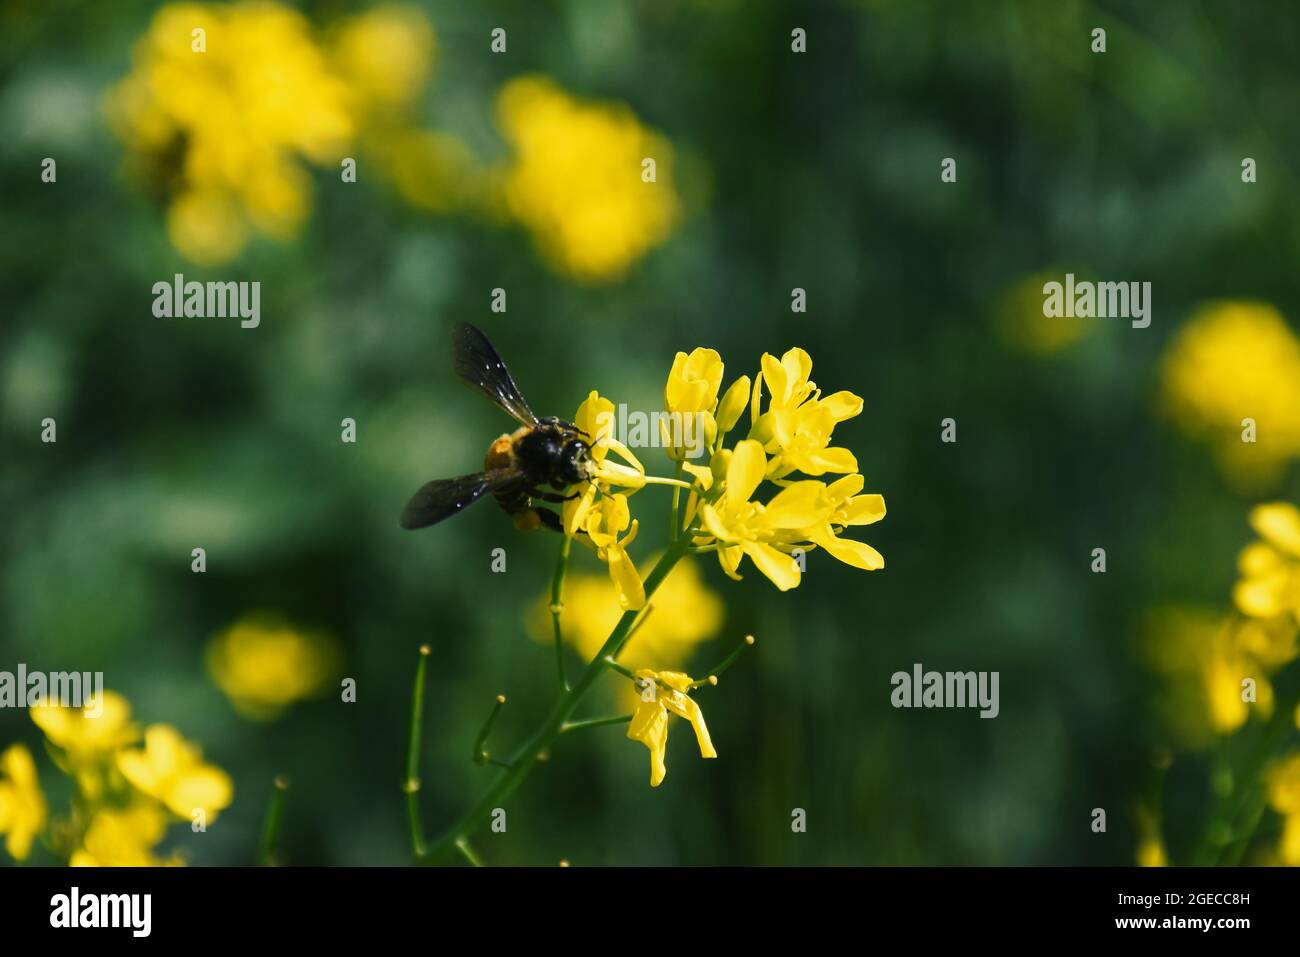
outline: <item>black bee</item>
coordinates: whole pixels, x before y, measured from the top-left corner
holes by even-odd
[[[527,531],[543,526],[561,532],[561,519],[553,510],[535,505],[533,501],[562,502],[569,498],[558,493],[587,479],[592,467],[589,444],[575,425],[555,417],[537,418],[501,358],[482,331],[467,323],[459,323],[453,334],[454,369],[461,380],[483,392],[490,400],[522,424],[520,428],[496,439],[489,447],[483,471],[455,478],[434,480],[421,487],[405,506],[400,519],[403,529],[429,527],[455,514],[490,491],[518,528]]]

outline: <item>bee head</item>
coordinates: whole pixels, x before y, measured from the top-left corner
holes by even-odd
[[[577,439],[573,439],[566,445],[562,454],[561,463],[559,471],[560,478],[568,485],[577,484],[588,479],[591,469],[590,448],[587,443]]]

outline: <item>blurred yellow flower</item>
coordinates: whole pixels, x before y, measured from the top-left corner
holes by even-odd
[[[264,1],[229,5],[180,3],[163,6],[134,50],[132,72],[109,93],[107,108],[113,129],[126,146],[133,164],[164,192],[170,204],[168,227],[171,241],[184,256],[202,265],[219,264],[238,254],[253,228],[280,239],[297,233],[310,207],[310,182],[301,165],[303,158],[315,164],[338,163],[355,130],[350,90],[319,47],[305,18],[294,10]],[[203,30],[201,50],[193,31]]]
[[[1250,525],[1261,538],[1242,550],[1238,563],[1241,577],[1234,590],[1234,602],[1244,614],[1257,618],[1270,618],[1289,614],[1300,624],[1300,510],[1290,503],[1277,502],[1257,506],[1250,513]]]
[[[724,617],[724,603],[703,582],[696,561],[684,557],[673,569],[656,592],[655,605],[664,608],[663,612],[651,609],[637,629],[635,638],[619,656],[630,667],[656,662],[671,669],[684,666],[699,645],[717,635]],[[561,614],[562,635],[585,662],[594,657],[622,614],[622,609],[608,580],[600,576],[588,574],[570,574],[565,582],[564,608]],[[529,619],[530,635],[539,642],[550,643],[552,638],[548,607],[549,596],[538,601]],[[658,559],[652,555],[642,570],[647,573]]]
[[[105,690],[101,699],[93,699],[79,709],[45,703],[29,710],[32,720],[44,733],[48,741],[62,752],[67,767],[75,771],[102,761],[123,747],[137,740],[139,736],[138,728],[131,720],[131,708],[126,699],[118,693]]]
[[[1230,301],[1211,304],[1198,311],[1175,335],[1162,361],[1162,403],[1177,425],[1188,435],[1211,444],[1222,467],[1232,476],[1271,482],[1288,459],[1300,456],[1300,342],[1276,309],[1266,304]],[[1255,442],[1242,441],[1245,419],[1255,422]]]
[[[233,798],[233,785],[228,775],[218,767],[203,762],[201,749],[195,744],[184,739],[175,728],[165,724],[154,724],[145,729],[144,749],[124,750],[118,754],[117,761],[119,769],[128,782],[142,793],[159,800],[177,816],[188,819],[197,812],[202,812],[209,822],[215,819],[218,812],[228,806]]]
[[[354,94],[363,101],[381,108],[405,108],[424,89],[432,72],[436,49],[436,38],[432,26],[418,9],[401,5],[381,5],[370,9],[344,22],[334,34],[331,45],[332,60]]]
[[[295,628],[275,616],[256,615],[238,621],[217,635],[208,645],[206,659],[209,673],[240,714],[253,720],[273,720],[292,703],[321,694],[339,673],[341,654],[336,642],[324,635]]]
[[[1294,753],[1278,763],[1268,774],[1268,792],[1270,805],[1284,819],[1283,830],[1279,848],[1279,856],[1284,864],[1291,866],[1300,866],[1300,753]]]
[[[1145,649],[1150,662],[1171,680],[1163,695],[1162,710],[1168,724],[1188,746],[1204,746],[1211,734],[1233,734],[1254,714],[1266,719],[1273,710],[1273,691],[1270,674],[1295,657],[1295,628],[1282,619],[1267,622],[1244,620],[1210,610],[1193,608],[1167,608],[1154,611],[1149,617]]]
[[[498,126],[512,154],[497,174],[501,202],[506,212],[528,229],[542,254],[558,270],[584,283],[617,280],[636,262],[667,239],[682,215],[674,183],[674,150],[665,139],[643,126],[625,105],[586,102],[570,96],[547,77],[523,76],[506,84],[495,99]],[[655,160],[655,182],[643,181],[643,161]]]
[[[997,327],[1004,341],[1013,348],[1042,357],[1055,354],[1074,344],[1096,327],[1097,323],[1044,315],[1044,284],[1050,281],[1058,281],[1064,269],[1034,274],[1017,282],[1002,296],[995,309]]]
[[[73,852],[69,861],[69,866],[126,867],[144,867],[181,864],[179,858],[174,857],[162,862],[153,854],[153,849],[164,837],[169,821],[166,811],[154,801],[137,800],[124,808],[105,808],[98,811],[91,818],[82,840],[82,846]]]
[[[690,722],[694,730],[701,756],[708,759],[717,757],[699,705],[686,694],[691,688],[692,680],[688,675],[676,672],[640,669],[635,674],[639,698],[627,732],[627,738],[643,743],[650,751],[650,783],[653,788],[659,786],[666,774],[665,758],[669,712],[684,718]]]
[[[835,425],[861,413],[864,401],[852,392],[840,391],[824,398],[810,378],[812,359],[804,349],[791,348],[778,360],[766,352],[761,359],[761,374],[755,378],[751,403],[752,426],[749,438],[758,440],[771,457],[767,464],[767,477],[776,482],[797,471],[812,477],[829,473],[852,473],[858,469],[856,458],[849,449],[829,447]],[[771,396],[767,411],[759,413],[764,382]]]
[[[32,754],[25,746],[16,743],[0,754],[0,832],[6,836],[5,847],[9,855],[16,860],[24,860],[29,856],[34,839],[44,827],[47,819],[47,807],[39,782]]]

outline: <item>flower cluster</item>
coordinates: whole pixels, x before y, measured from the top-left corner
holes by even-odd
[[[183,863],[176,855],[160,857],[156,850],[174,821],[210,824],[233,800],[233,785],[225,771],[203,760],[201,749],[168,724],[153,724],[142,728],[132,720],[130,705],[121,695],[108,691],[79,709],[43,704],[31,709],[31,718],[44,733],[48,749],[58,769],[72,779],[76,791],[68,816],[51,821],[31,753],[22,745],[13,745],[0,756],[0,833],[6,834],[6,849],[15,859],[26,859],[36,838],[43,835],[51,852],[75,866],[147,866]]]
[[[680,207],[673,181],[673,149],[665,139],[644,127],[625,105],[585,102],[569,95],[546,77],[526,76],[510,81],[496,96],[497,123],[512,155],[494,174],[498,202],[510,216],[530,230],[537,248],[557,270],[584,283],[620,278],[631,265],[666,239],[680,219]],[[656,161],[655,182],[644,182],[641,173],[644,158]]]
[[[438,38],[422,12],[404,5],[380,5],[338,20],[320,35],[300,12],[273,2],[175,3],[162,6],[136,47],[132,71],[110,91],[106,105],[111,126],[128,151],[129,166],[166,204],[168,237],[185,258],[203,265],[221,264],[237,256],[256,233],[281,240],[298,234],[311,208],[310,166],[335,168],[357,154],[412,207],[433,215],[472,211],[512,220],[527,228],[544,259],[559,272],[584,283],[616,281],[639,259],[666,240],[681,218],[671,143],[648,128],[623,104],[583,101],[543,76],[523,76],[507,82],[495,96],[495,119],[508,153],[500,162],[478,163],[465,142],[449,132],[426,128],[420,121],[420,99],[435,70]],[[642,162],[649,157],[656,162],[654,181],[643,180]]]
[[[665,385],[662,435],[669,458],[676,463],[676,479],[648,476],[642,463],[613,435],[614,403],[592,391],[573,420],[592,442],[590,478],[572,491],[564,506],[563,527],[566,537],[588,546],[607,567],[622,610],[635,612],[647,606],[646,584],[628,550],[640,530],[628,499],[648,483],[674,486],[670,547],[680,553],[715,553],[725,575],[737,580],[745,558],[783,592],[799,585],[805,554],[819,548],[846,564],[865,570],[883,569],[884,559],[871,545],[842,536],[847,527],[872,524],[886,515],[882,495],[861,493],[865,484],[853,452],[833,444],[835,426],[861,413],[863,400],[847,390],[826,394],[811,380],[812,360],[804,350],[793,347],[780,358],[763,354],[756,376],[741,375],[723,391],[724,367],[717,351],[701,348],[676,355]],[[651,785],[662,782],[669,714],[678,714],[693,723],[703,757],[716,756],[699,708],[687,693],[700,684],[682,672],[647,668],[627,673],[640,695],[627,735],[651,750]],[[691,462],[681,434],[669,425],[689,417],[702,424],[708,463]],[[728,447],[727,440],[748,412],[748,432]],[[562,602],[550,604],[558,643]],[[583,650],[594,655],[602,641],[593,632]],[[765,481],[777,489],[765,502],[758,493]],[[665,627],[675,629],[676,613]]]

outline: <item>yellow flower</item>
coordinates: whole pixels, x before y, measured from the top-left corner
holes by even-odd
[[[228,261],[241,250],[253,228],[279,239],[296,234],[310,206],[310,182],[301,162],[337,163],[355,132],[353,92],[326,59],[303,15],[273,3],[169,4],[160,9],[134,51],[132,72],[109,93],[107,106],[113,128],[127,148],[130,159],[169,199],[168,231],[179,252],[202,265]],[[204,31],[205,50],[194,50],[196,28]]]
[[[117,760],[119,769],[128,782],[141,792],[160,801],[178,817],[189,818],[200,810],[209,821],[214,820],[218,812],[229,805],[233,797],[233,785],[228,775],[218,767],[203,762],[200,747],[184,739],[175,728],[164,724],[153,724],[145,730],[144,750],[126,750],[119,753]]]
[[[674,155],[670,143],[643,126],[625,105],[584,102],[570,96],[548,78],[527,75],[510,81],[496,98],[497,122],[512,155],[499,174],[501,199],[506,211],[532,233],[536,246],[556,269],[582,282],[600,282],[619,279],[641,257],[667,239],[680,218],[680,205],[674,186]],[[648,158],[656,162],[655,182],[642,181],[642,162]]]
[[[1097,323],[1045,316],[1043,285],[1051,280],[1059,281],[1064,270],[1039,272],[1017,282],[1003,295],[996,308],[996,323],[1002,338],[1010,347],[1042,357],[1055,354],[1074,344],[1097,327]]]
[[[337,32],[331,45],[333,61],[358,97],[381,108],[407,107],[425,86],[431,73],[435,54],[436,40],[432,26],[419,10],[408,6],[382,5],[368,10],[346,21]]]
[[[672,668],[683,667],[700,644],[716,636],[722,624],[724,613],[723,602],[703,582],[697,562],[688,557],[680,560],[659,587],[654,600],[656,609],[645,616],[637,628],[636,637],[620,654],[620,659],[633,668],[653,662]],[[623,611],[606,577],[589,574],[570,574],[565,581],[561,625],[564,638],[585,662],[594,657],[620,618]],[[534,606],[528,621],[530,635],[539,642],[549,644],[553,641],[548,594]],[[658,556],[651,556],[642,566],[643,575],[655,564]]]
[[[139,739],[138,729],[132,721],[130,705],[122,695],[112,691],[104,691],[101,697],[89,700],[79,709],[44,703],[30,710],[31,719],[44,733],[49,742],[61,750],[67,767],[72,770],[79,770],[103,761],[121,748]]]
[[[34,839],[44,827],[47,819],[47,805],[39,784],[35,763],[30,751],[23,745],[15,744],[0,754],[0,832],[6,835],[5,847],[9,855],[16,860],[24,860],[29,856]]]
[[[581,528],[596,551],[597,556],[607,564],[610,577],[616,587],[620,606],[625,610],[638,610],[645,605],[644,587],[635,565],[625,548],[635,539],[638,531],[638,523],[631,518],[626,495],[616,494],[602,497],[596,506],[588,510]],[[620,534],[630,528],[629,534],[620,539]]]
[[[1212,444],[1220,464],[1230,475],[1271,481],[1285,461],[1300,454],[1300,342],[1274,307],[1260,303],[1230,301],[1210,304],[1196,313],[1173,337],[1162,363],[1162,405],[1184,433]],[[1254,419],[1257,431],[1255,442],[1242,442],[1243,419]]]
[[[661,421],[663,445],[670,458],[681,462],[687,458],[686,436],[702,424],[704,432],[696,441],[711,441],[716,433],[716,423],[713,417],[724,368],[719,354],[713,349],[696,348],[688,355],[682,352],[676,353],[665,387],[665,409],[671,418]]]
[[[839,539],[837,530],[848,524],[868,524],[884,517],[884,501],[880,496],[857,496],[862,484],[859,477],[850,476],[830,487],[813,479],[790,483],[766,504],[750,500],[769,469],[760,442],[751,439],[740,441],[730,453],[717,456],[714,471],[724,475],[720,492],[699,507],[704,535],[698,538],[696,544],[716,540],[721,567],[732,578],[739,579],[738,566],[745,556],[783,592],[800,584],[801,570],[791,551],[820,545],[838,560],[869,570],[883,568],[884,560],[876,550],[862,543]]]
[[[1269,801],[1274,810],[1284,818],[1283,833],[1279,849],[1279,855],[1284,863],[1291,866],[1300,865],[1300,753],[1295,753],[1280,761],[1269,773],[1267,778]]]
[[[776,482],[796,471],[812,476],[857,472],[857,461],[851,450],[829,446],[835,425],[861,413],[864,401],[852,392],[840,391],[824,398],[810,378],[812,360],[804,349],[792,348],[779,360],[769,354],[763,354],[761,374],[754,381],[751,403],[752,427],[749,437],[759,441],[772,457],[767,465],[767,477]],[[759,413],[764,382],[771,396],[767,412]]]
[[[1239,569],[1242,577],[1234,589],[1234,601],[1243,613],[1259,619],[1289,614],[1300,623],[1300,510],[1289,503],[1279,502],[1257,506],[1250,514],[1250,524],[1261,539],[1247,546],[1239,556]]]
[[[297,629],[274,616],[251,616],[235,623],[215,637],[207,648],[206,658],[210,675],[241,715],[256,720],[276,719],[291,703],[320,694],[338,674],[340,653],[336,642],[326,636]]]
[[[1294,648],[1294,629],[1284,621],[1240,621],[1213,611],[1179,608],[1157,610],[1149,622],[1146,650],[1153,665],[1172,679],[1163,696],[1162,709],[1168,722],[1189,745],[1205,745],[1208,734],[1232,734],[1240,728],[1253,713],[1264,719],[1273,712],[1273,691],[1269,673],[1287,661],[1288,648]],[[1247,700],[1245,678],[1253,681],[1254,701]]]
[[[579,407],[574,418],[574,425],[583,433],[590,446],[589,479],[573,490],[563,506],[563,527],[566,535],[572,537],[585,530],[589,515],[598,494],[610,495],[614,487],[621,487],[634,492],[645,484],[645,468],[632,452],[613,436],[614,416],[614,404],[593,390]],[[608,456],[613,451],[628,464],[612,461]]]
[[[169,819],[164,809],[154,801],[137,800],[123,809],[105,808],[97,811],[92,817],[82,840],[82,846],[73,852],[69,861],[69,866],[126,867],[150,867],[162,864],[175,865],[181,863],[176,857],[161,862],[154,854],[153,849],[164,837]]]
[[[717,754],[713,746],[701,711],[697,703],[687,695],[693,681],[687,674],[675,672],[641,669],[635,673],[640,696],[627,733],[627,738],[642,742],[649,750],[651,762],[650,783],[652,787],[658,787],[666,775],[665,756],[669,711],[684,718],[692,724],[702,758],[716,758]]]

